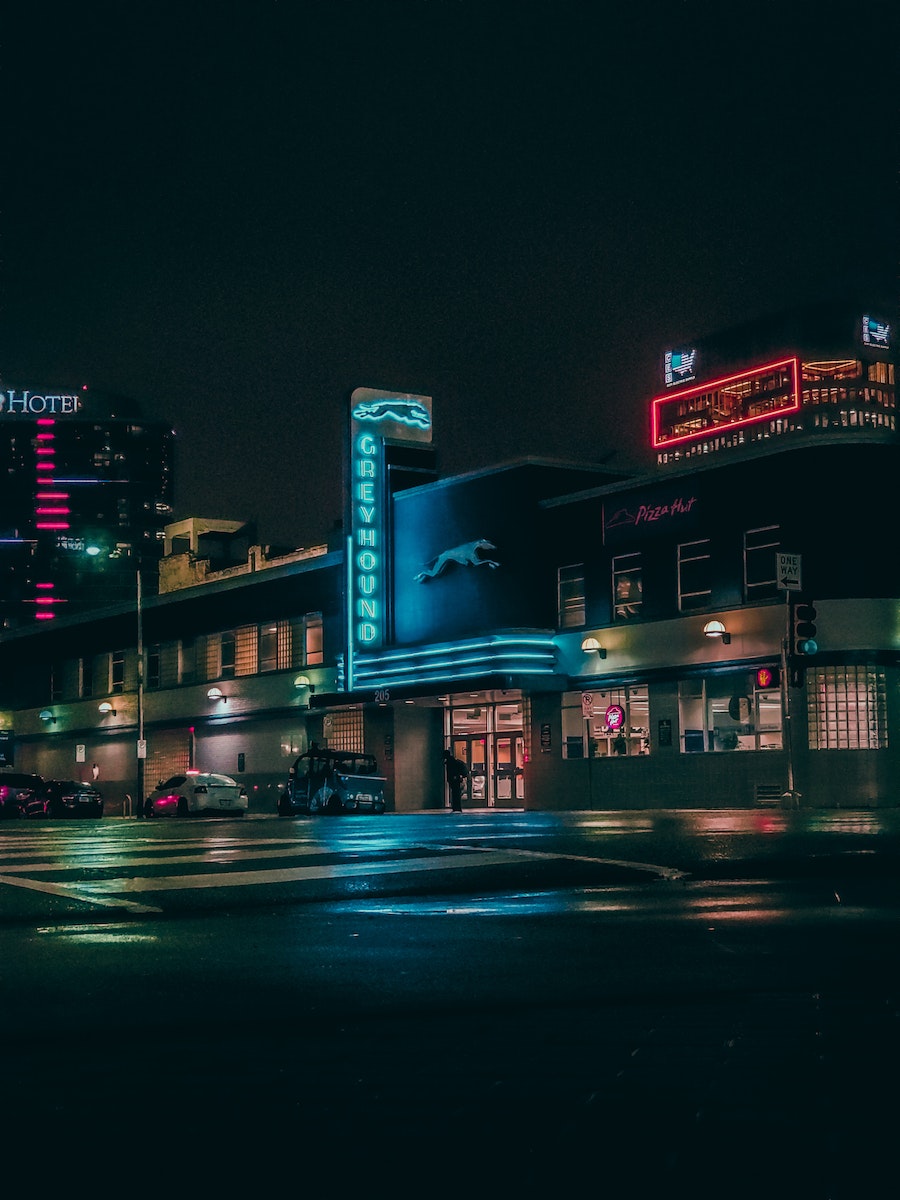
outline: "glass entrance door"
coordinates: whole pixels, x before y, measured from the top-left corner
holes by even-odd
[[[520,733],[494,734],[493,773],[493,804],[499,807],[520,807],[524,801],[524,736]]]
[[[464,781],[462,794],[464,806],[468,801],[473,807],[484,807],[489,803],[487,796],[487,772],[486,751],[487,741],[484,736],[455,736],[452,741],[451,752],[468,766],[469,777]]]

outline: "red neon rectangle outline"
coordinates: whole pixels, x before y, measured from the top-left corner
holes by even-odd
[[[670,391],[654,398],[651,404],[651,435],[653,448],[658,449],[705,437],[773,418],[787,413],[799,411],[801,406],[800,365],[798,356],[792,356],[727,376],[705,382],[687,389]],[[729,383],[750,378],[789,365],[793,371],[794,403],[778,410],[774,413],[767,413],[706,429],[662,442],[658,441],[659,407],[663,402],[670,402],[715,389]]]

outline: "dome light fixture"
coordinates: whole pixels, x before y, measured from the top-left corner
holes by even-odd
[[[38,714],[41,721],[45,723],[55,723],[57,719],[51,710],[45,709]]]
[[[727,631],[723,623],[718,620],[710,620],[705,625],[703,629],[704,634],[710,638],[719,638],[723,644],[730,644],[731,640],[731,635]]]
[[[220,688],[216,687],[211,687],[207,693],[207,697],[210,701],[227,703],[227,698]]]
[[[103,715],[115,715],[116,711],[113,706],[109,701],[103,701],[98,707],[98,711]]]
[[[582,640],[581,649],[585,654],[596,653],[601,659],[605,659],[607,655],[606,649],[602,646],[597,638],[592,636],[587,636]]]

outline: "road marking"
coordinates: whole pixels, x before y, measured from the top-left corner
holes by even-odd
[[[517,852],[503,851],[462,854],[446,858],[427,857],[409,860],[374,863],[349,863],[279,869],[239,871],[212,875],[208,874],[156,877],[126,878],[92,881],[75,885],[79,891],[87,895],[192,889],[208,887],[231,887],[345,878],[376,874],[398,874],[439,869],[508,864],[517,860],[521,855]]]
[[[78,885],[64,885],[49,883],[31,879],[23,879],[0,876],[0,884],[6,884],[10,886],[80,901],[92,900],[93,896],[80,896]],[[158,914],[164,912],[160,908],[146,905],[123,899],[110,898],[103,901],[110,906],[121,907],[134,913],[151,913]]]
[[[282,839],[266,839],[268,846],[252,840],[234,839],[211,845],[208,840],[175,843],[176,854],[170,841],[156,843],[161,855],[154,855],[146,845],[140,846],[140,857],[129,858],[126,847],[99,847],[96,842],[84,843],[93,853],[73,854],[72,842],[65,842],[65,859],[46,861],[47,845],[41,845],[43,862],[6,862],[0,883],[84,903],[99,902],[137,913],[159,913],[164,910],[126,898],[139,893],[270,885],[344,879],[370,875],[394,875],[450,869],[507,865],[530,858],[549,862],[561,860],[640,871],[668,879],[684,878],[684,873],[666,866],[589,856],[519,849],[468,848],[463,852],[457,844],[439,844],[432,847],[407,847],[421,852],[416,858],[327,863],[283,868],[231,870],[241,856],[253,859],[320,857],[343,852],[317,841],[285,843]],[[64,873],[86,869],[184,867],[194,863],[220,869],[200,873],[117,877],[64,883],[43,881],[33,877],[40,872]]]

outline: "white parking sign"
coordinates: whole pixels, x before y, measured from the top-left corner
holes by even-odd
[[[592,693],[586,692],[582,694],[582,710],[584,718],[590,718],[593,714],[594,697]]]

